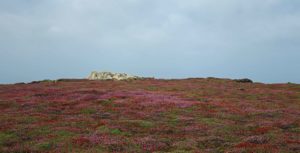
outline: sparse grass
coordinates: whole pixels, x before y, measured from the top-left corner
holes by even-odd
[[[175,111],[172,111],[169,113],[165,115],[166,119],[166,121],[168,124],[169,125],[172,127],[176,127],[177,125],[177,123],[178,125],[180,121],[178,115],[178,110],[173,110]]]
[[[198,98],[196,99],[200,102],[208,102],[208,99],[206,98],[200,97],[202,98]]]
[[[43,143],[38,143],[37,146],[38,150],[46,151],[51,149],[51,148],[55,147],[54,143],[52,142],[41,142]]]
[[[98,133],[105,134],[120,135],[129,135],[129,133],[121,131],[120,129],[114,128],[110,128],[106,126],[101,126],[97,128],[96,131]]]
[[[123,133],[118,129],[113,129],[109,132],[112,134],[117,135],[121,135]]]
[[[92,108],[85,108],[81,110],[80,113],[83,114],[94,114],[98,111],[96,109]]]
[[[199,117],[198,120],[201,124],[202,123],[212,126],[216,126],[223,123],[222,122],[222,121],[216,118],[209,118],[203,117]]]
[[[65,138],[71,137],[75,135],[74,133],[69,131],[63,130],[57,130],[59,131],[55,131],[54,134],[58,136],[58,137]]]
[[[153,123],[149,121],[140,120],[139,122],[138,122],[141,127],[148,128],[154,127],[154,123]]]
[[[109,133],[110,131],[110,129],[106,126],[101,126],[97,128],[97,132],[102,133]]]
[[[4,146],[9,146],[14,143],[18,141],[19,138],[18,137],[16,133],[8,132],[0,132],[0,148]]]
[[[147,90],[152,91],[157,91],[158,89],[158,87],[154,86],[149,86],[148,85]]]
[[[25,133],[29,136],[34,137],[41,136],[45,136],[52,133],[52,131],[50,127],[48,126],[40,126],[40,127],[33,129]]]
[[[16,109],[20,106],[14,101],[6,101],[2,100],[4,101],[0,100],[0,109],[5,109],[9,108],[14,109]]]
[[[129,123],[130,124],[134,124],[140,127],[145,128],[149,128],[154,127],[154,123],[149,121],[143,120],[126,120],[125,122]]]
[[[39,119],[37,117],[31,116],[26,116],[28,115],[20,117],[20,123],[25,124],[31,124],[38,121]]]
[[[296,128],[292,128],[288,131],[298,133],[300,134],[300,127],[294,127]]]
[[[104,106],[109,106],[113,105],[113,101],[116,99],[111,98],[109,99],[99,101],[100,104]]]

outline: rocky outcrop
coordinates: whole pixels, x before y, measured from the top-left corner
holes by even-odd
[[[142,77],[135,76],[129,75],[125,73],[120,73],[104,72],[99,72],[93,71],[88,78],[90,80],[129,80],[142,79]]]
[[[236,79],[233,81],[240,83],[252,83],[254,82],[250,79],[246,78],[242,79]]]

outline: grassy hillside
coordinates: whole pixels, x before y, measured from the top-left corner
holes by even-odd
[[[230,80],[211,78],[207,79],[163,80],[104,81],[70,80],[36,82],[31,84],[0,85],[0,152],[130,152],[230,152],[234,153],[247,152],[300,152],[300,85],[294,84],[279,84],[241,83]]]

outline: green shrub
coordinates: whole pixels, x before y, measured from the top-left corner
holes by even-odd
[[[112,129],[110,133],[116,135],[121,135],[123,133],[118,129]]]
[[[82,114],[93,114],[97,112],[97,110],[93,108],[85,108],[80,111]]]

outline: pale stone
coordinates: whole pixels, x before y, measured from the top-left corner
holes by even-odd
[[[135,76],[126,74],[127,73],[120,73],[104,72],[99,72],[93,71],[88,78],[90,80],[126,80],[137,79],[141,79],[142,77]]]

